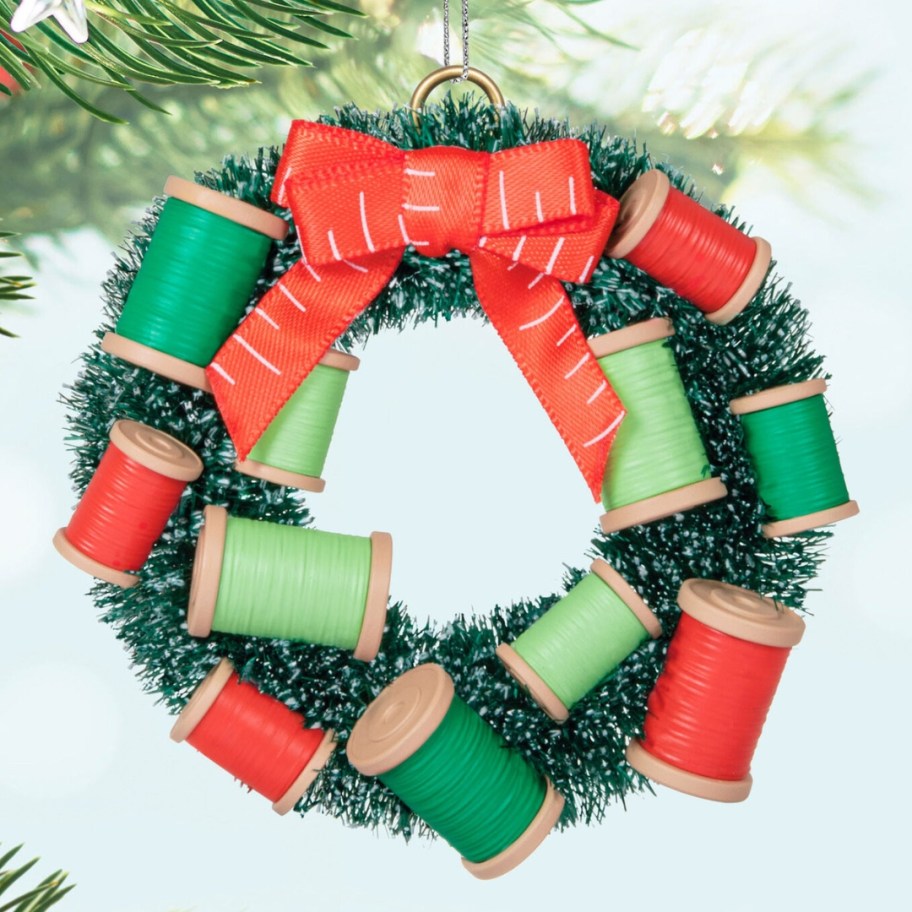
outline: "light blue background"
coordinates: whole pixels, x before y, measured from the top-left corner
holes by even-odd
[[[771,240],[781,270],[813,312],[813,338],[834,377],[829,395],[849,486],[864,512],[837,529],[804,640],[792,655],[754,762],[754,792],[745,804],[725,807],[661,790],[612,809],[603,824],[552,835],[530,861],[499,882],[475,882],[445,844],[403,843],[318,816],[280,818],[188,747],[169,742],[170,717],[139,691],[122,648],[95,618],[85,577],[53,553],[49,539],[73,509],[58,397],[99,318],[99,285],[111,262],[109,245],[87,231],[67,238],[62,248],[44,244],[34,316],[6,320],[23,338],[0,342],[0,582],[3,606],[0,687],[0,839],[23,840],[51,866],[67,866],[80,886],[60,907],[73,912],[296,910],[395,912],[629,907],[728,912],[805,909],[908,908],[908,657],[912,644],[908,560],[910,374],[908,106],[910,13],[893,0],[857,4],[775,0],[766,4],[644,3],[629,13],[600,8],[606,23],[645,46],[639,59],[606,49],[604,66],[582,90],[604,94],[608,111],[613,82],[629,66],[654,66],[682,22],[702,21],[722,35],[788,41],[797,58],[838,48],[823,77],[836,83],[878,69],[861,103],[839,117],[867,186],[858,196],[808,169],[791,174],[804,188],[801,198],[760,165],[748,168],[730,192],[741,213]],[[460,323],[372,339],[349,389],[326,471],[327,491],[311,500],[321,527],[360,534],[386,528],[397,541],[393,590],[418,615],[439,618],[558,588],[564,562],[578,565],[598,515],[569,459],[493,332],[479,323]]]

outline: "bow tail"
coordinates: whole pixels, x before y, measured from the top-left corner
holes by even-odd
[[[401,251],[393,250],[361,258],[357,263],[345,260],[315,267],[299,261],[272,287],[223,345],[206,370],[220,412],[240,458],[244,459],[271,421],[330,347],[389,281],[401,257]]]
[[[475,285],[482,306],[561,436],[581,471],[595,499],[599,499],[609,450],[625,411],[591,352],[564,288],[557,280],[517,263],[509,266],[498,256],[477,250],[470,255]]]

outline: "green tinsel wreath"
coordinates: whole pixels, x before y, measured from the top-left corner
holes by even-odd
[[[603,556],[633,584],[664,624],[665,637],[642,647],[610,678],[577,705],[566,724],[558,728],[519,690],[493,653],[498,642],[513,640],[561,596],[561,592],[494,608],[485,616],[459,616],[441,628],[414,620],[399,601],[391,604],[380,654],[370,665],[354,661],[343,650],[215,633],[204,641],[187,634],[185,615],[194,549],[205,503],[226,505],[232,514],[306,526],[314,520],[302,494],[233,471],[234,450],[211,397],[105,355],[96,341],[84,355],[82,372],[65,397],[75,462],[72,477],[81,496],[104,452],[113,418],[130,417],[168,432],[191,446],[203,458],[207,470],[190,488],[143,569],[139,586],[126,590],[99,581],[91,591],[102,616],[128,648],[143,686],[176,713],[219,656],[226,656],[263,690],[302,712],[310,724],[334,728],[342,743],[298,807],[302,814],[314,806],[353,825],[387,828],[406,837],[425,827],[380,781],[362,777],[346,761],[344,742],[369,702],[395,677],[422,661],[436,660],[453,676],[457,692],[553,782],[566,799],[562,825],[601,820],[610,802],[648,785],[624,760],[625,743],[641,729],[647,698],[659,673],[679,613],[675,594],[688,576],[720,579],[767,594],[799,609],[821,560],[826,531],[777,540],[764,539],[759,531],[763,514],[738,421],[728,413],[729,399],[760,389],[821,376],[821,359],[807,344],[808,316],[782,279],[771,275],[753,303],[728,326],[715,326],[693,307],[623,260],[602,259],[588,286],[567,286],[583,331],[590,337],[653,316],[670,315],[677,331],[671,342],[713,468],[729,488],[727,499],[672,518],[605,536],[595,531],[588,557]],[[409,110],[370,114],[349,106],[322,120],[372,135],[407,149],[442,144],[488,151],[575,135],[588,144],[595,186],[617,197],[654,162],[645,151],[594,126],[577,133],[565,123],[528,116],[511,106],[499,115],[483,103],[447,100],[414,124]],[[425,258],[408,249],[392,281],[338,343],[349,350],[381,330],[469,315],[485,319],[475,295],[467,257],[455,251],[440,259]],[[274,212],[269,196],[279,149],[263,149],[254,160],[227,157],[221,166],[198,177],[199,182]],[[96,332],[98,339],[115,324],[162,208],[159,200],[148,210],[104,284],[105,320]],[[294,227],[265,265],[251,304],[298,259]],[[659,162],[677,188],[694,193],[689,178]],[[567,573],[566,589],[584,574],[576,568]]]

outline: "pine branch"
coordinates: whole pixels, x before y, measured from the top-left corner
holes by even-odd
[[[75,45],[48,19],[12,37],[0,30],[0,67],[8,72],[23,92],[47,82],[97,118],[113,123],[127,122],[107,108],[99,108],[91,102],[86,89],[94,85],[116,88],[142,102],[136,84],[165,85],[204,85],[225,88],[253,84],[259,67],[307,67],[313,65],[294,47],[327,48],[317,35],[349,36],[348,32],[325,21],[330,16],[358,16],[356,9],[323,0],[249,0],[112,0],[87,3],[89,39],[85,45]],[[18,0],[0,0],[0,22],[9,22]]]
[[[60,900],[73,889],[74,885],[62,886],[68,875],[62,871],[57,871],[48,876],[34,887],[9,900],[5,900],[4,894],[39,861],[37,857],[17,868],[7,867],[23,846],[19,845],[6,852],[0,859],[0,912],[44,912]]]
[[[34,286],[34,282],[29,276],[17,274],[0,274],[0,303],[20,302],[26,300],[30,300],[32,296],[25,292]],[[7,260],[21,256],[18,252],[0,248],[0,259]],[[16,236],[14,233],[0,231],[0,243]],[[0,325],[0,335],[12,338],[16,335]]]

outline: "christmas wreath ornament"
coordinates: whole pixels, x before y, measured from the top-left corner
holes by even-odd
[[[233,158],[198,180],[207,188],[294,221],[287,236],[274,238],[250,290],[247,316],[218,341],[206,371],[218,408],[204,389],[182,386],[93,346],[68,399],[76,453],[75,482],[84,490],[100,460],[110,416],[122,415],[168,431],[200,454],[206,470],[184,494],[131,589],[98,583],[95,601],[130,649],[145,685],[181,716],[174,732],[276,804],[321,809],[352,825],[381,827],[405,836],[436,829],[478,876],[496,876],[526,858],[553,826],[600,820],[610,802],[647,784],[639,771],[674,786],[698,776],[744,794],[752,752],[776,684],[775,663],[756,663],[745,686],[732,687],[726,672],[771,646],[757,630],[795,628],[780,603],[799,608],[828,533],[810,530],[788,538],[766,539],[759,530],[767,514],[731,398],[819,376],[822,362],[806,346],[807,315],[778,278],[768,278],[741,316],[722,328],[705,319],[706,299],[690,303],[630,262],[604,254],[622,195],[654,162],[625,140],[608,138],[596,127],[576,135],[565,124],[463,99],[425,110],[420,96],[412,109],[372,115],[349,106],[315,124],[295,122],[283,152],[265,150],[253,161]],[[728,493],[595,533],[593,571],[568,570],[565,596],[547,595],[435,628],[416,623],[397,600],[388,604],[380,648],[370,662],[351,661],[371,617],[375,632],[379,610],[368,610],[377,538],[313,562],[310,543],[333,544],[332,533],[299,528],[312,520],[300,492],[243,469],[247,460],[293,476],[318,479],[345,379],[336,376],[289,427],[316,426],[315,464],[256,450],[268,435],[285,440],[284,416],[334,349],[344,352],[384,328],[472,313],[493,322],[572,453],[594,498],[607,486],[609,514],[682,489],[724,485]],[[662,717],[663,702],[695,699],[675,690],[679,668],[705,675],[709,694],[686,733],[691,749],[712,729],[730,688],[751,724],[725,741],[708,764],[697,749],[675,756],[667,744],[686,714]],[[107,282],[107,329],[120,318],[164,209],[157,202]],[[285,545],[333,600],[345,606],[339,619],[324,615],[318,597],[283,613],[299,579],[281,568]],[[602,479],[629,421],[631,440],[667,450],[668,460]],[[719,256],[698,261],[680,288],[741,288],[744,255],[721,281]],[[655,332],[654,318],[668,318],[660,333],[599,357],[598,338],[636,324],[628,335]],[[713,578],[741,588],[720,609]],[[669,637],[675,646],[647,718],[647,700],[662,672]],[[523,660],[514,682],[494,651]],[[659,400],[656,421],[637,424],[649,398]],[[611,387],[641,384],[623,407]],[[707,629],[688,627],[675,601],[681,588],[681,606]],[[202,580],[207,601],[199,628],[195,608]],[[670,181],[690,198],[687,180],[668,168]],[[716,223],[684,206],[705,233]],[[718,616],[735,615],[737,630]]]

